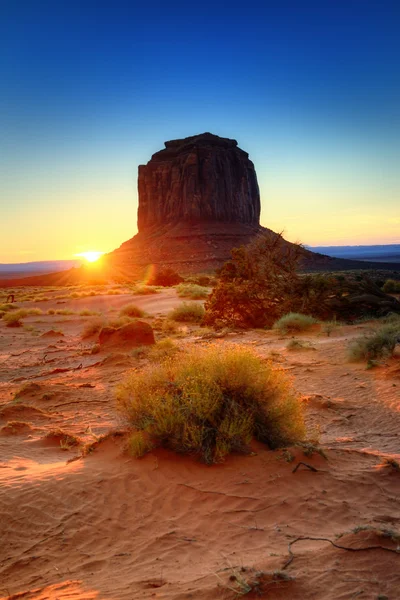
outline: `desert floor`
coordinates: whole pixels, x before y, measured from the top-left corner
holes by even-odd
[[[193,325],[182,326],[174,335],[180,348],[192,344],[238,344],[249,346],[289,374],[305,405],[310,436],[319,432],[319,444],[327,457],[298,448],[275,452],[256,444],[252,456],[230,456],[223,465],[207,466],[190,457],[181,457],[160,449],[137,460],[122,451],[122,436],[98,437],[125,425],[114,408],[114,388],[129,369],[140,369],[148,360],[125,351],[90,353],[97,337],[82,340],[81,333],[88,316],[46,314],[49,309],[93,310],[116,317],[122,305],[133,302],[147,311],[150,324],[158,323],[169,310],[181,302],[172,288],[151,296],[107,295],[57,300],[52,292],[48,301],[19,301],[18,306],[41,308],[45,314],[26,317],[22,328],[8,328],[0,319],[0,597],[9,598],[76,600],[81,599],[231,599],[247,592],[246,582],[254,588],[246,597],[257,598],[257,578],[262,579],[263,597],[280,600],[400,599],[400,508],[400,471],[386,462],[387,458],[400,460],[400,356],[368,371],[364,363],[349,363],[346,358],[347,343],[375,324],[371,323],[337,327],[329,337],[317,327],[312,333],[295,336],[309,345],[294,352],[286,348],[289,338],[271,330],[229,334],[222,339],[204,339],[202,329]],[[80,448],[66,443],[58,428],[94,446],[83,458]],[[168,336],[158,329],[156,339]]]

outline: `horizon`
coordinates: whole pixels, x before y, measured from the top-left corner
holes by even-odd
[[[13,264],[53,260],[76,260],[79,253],[110,252],[137,233],[137,170],[170,140],[208,131],[220,136],[234,138],[254,163],[260,189],[262,208],[260,224],[311,247],[391,245],[400,243],[399,197],[400,193],[400,111],[399,42],[400,6],[395,2],[361,4],[355,0],[324,6],[311,0],[300,5],[293,0],[272,7],[260,2],[247,3],[245,14],[241,4],[232,2],[228,16],[223,4],[205,2],[200,9],[178,1],[166,6],[159,2],[150,7],[119,1],[110,6],[105,3],[51,2],[43,0],[32,5],[28,0],[2,7],[2,79],[5,83],[0,105],[1,153],[5,158],[0,166],[3,228],[0,244],[0,263]]]

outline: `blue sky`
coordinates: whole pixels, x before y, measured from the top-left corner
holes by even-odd
[[[135,2],[3,0],[0,6],[0,182],[1,212],[0,262],[71,258],[77,253],[91,250],[110,251],[136,233],[137,167],[163,146],[163,141],[206,131],[236,139],[256,165],[262,200],[262,224],[307,244],[395,243],[400,241],[400,2],[359,0],[248,2]]]

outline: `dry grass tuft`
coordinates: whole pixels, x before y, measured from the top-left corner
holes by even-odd
[[[43,315],[43,310],[36,308],[31,308],[29,309],[21,309],[13,311],[8,312],[3,315],[3,319],[7,327],[22,327],[22,319],[29,316],[34,316]]]
[[[135,318],[139,318],[144,316],[145,312],[134,304],[128,304],[121,308],[120,312],[120,316],[126,316]]]

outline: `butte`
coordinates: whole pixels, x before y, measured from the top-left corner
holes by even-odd
[[[218,137],[210,132],[182,139],[167,141],[164,149],[154,154],[148,164],[139,166],[138,181],[138,234],[107,256],[110,263],[122,271],[141,270],[150,265],[173,268],[181,273],[208,271],[220,266],[230,258],[231,249],[249,242],[255,235],[263,230],[259,223],[260,213],[260,194],[255,169],[247,153],[239,148],[236,140]]]

